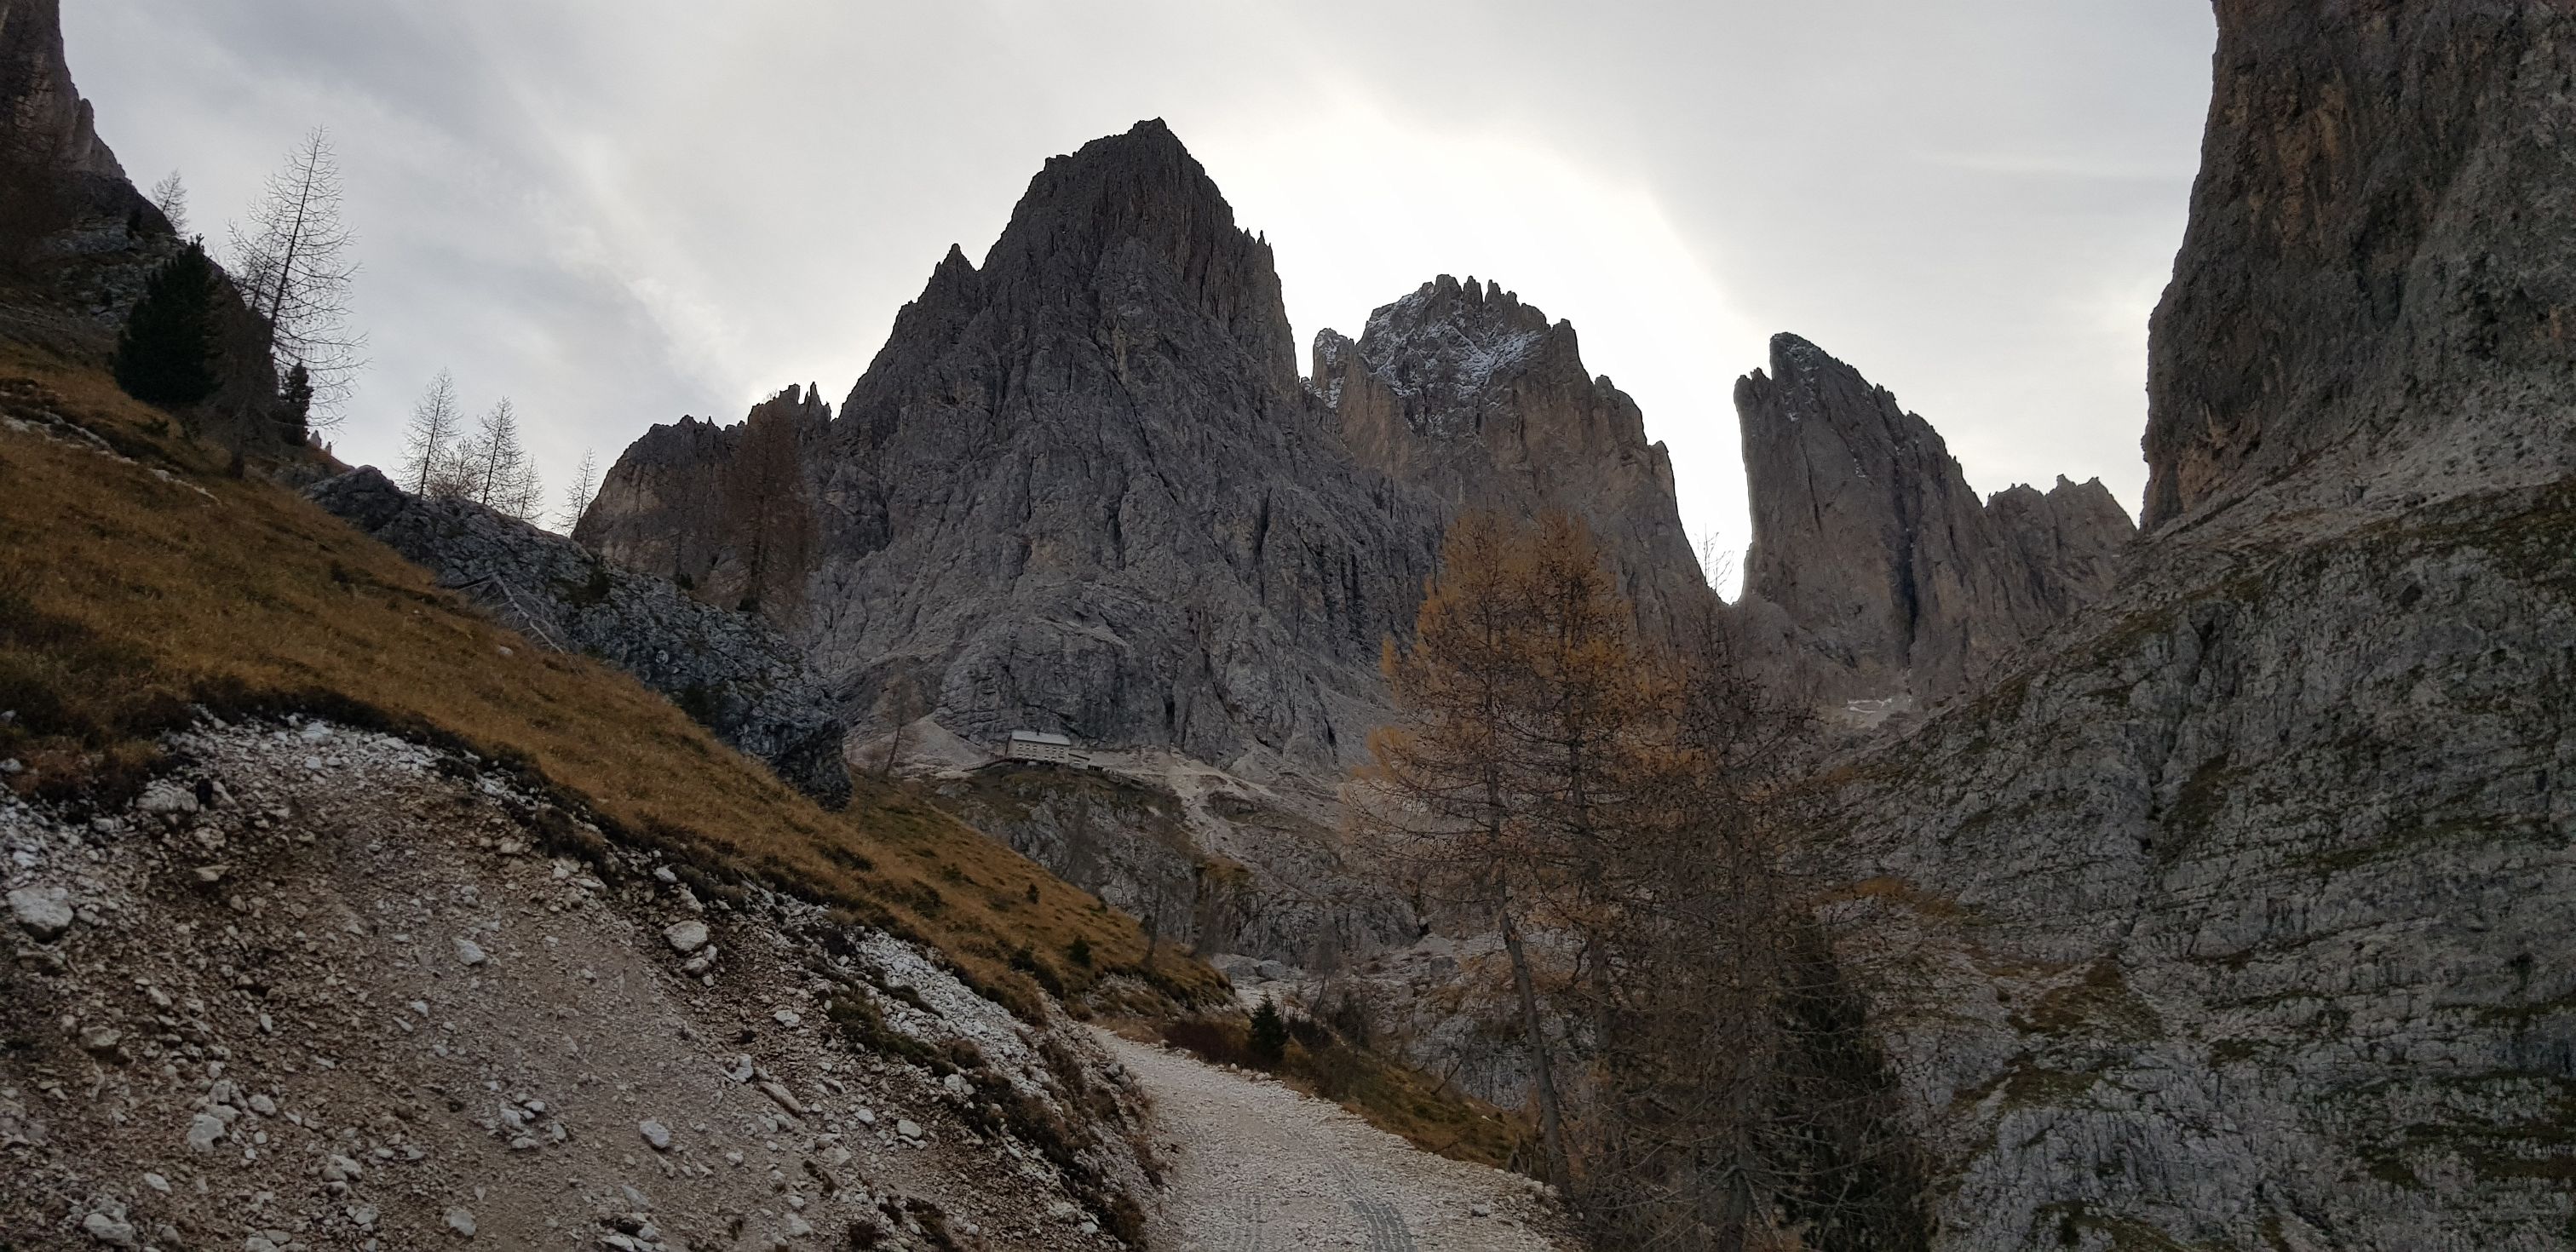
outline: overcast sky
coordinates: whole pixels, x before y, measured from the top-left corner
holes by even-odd
[[[648,425],[688,413],[734,421],[760,395],[810,380],[837,404],[952,241],[980,259],[1043,159],[1152,115],[1166,118],[1277,256],[1296,331],[1359,330],[1368,312],[1440,272],[1493,278],[1581,332],[1586,363],[1633,394],[1674,456],[1685,522],[1740,544],[1746,529],[1731,381],[1764,362],[1768,334],[1793,329],[1854,364],[1940,428],[1978,489],[2100,475],[2134,512],[2141,490],[2145,324],[2179,242],[2208,86],[2213,19],[2195,0],[1682,0],[1666,3],[1141,0],[671,3],[657,0],[64,0],[70,64],[107,140],[140,186],[181,170],[196,227],[215,241],[306,127],[327,125],[340,149],[362,264],[355,301],[372,359],[335,439],[343,458],[392,464],[408,407],[438,368],[451,369],[469,406],[511,396],[553,484],[592,446],[603,466]]]

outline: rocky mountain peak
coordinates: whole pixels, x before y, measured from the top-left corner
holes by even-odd
[[[126,175],[110,149],[97,135],[92,105],[78,94],[67,64],[61,26],[59,0],[0,0],[0,100],[8,104],[0,119],[6,137],[0,140],[11,160],[32,162],[57,171],[122,181]]]
[[[2100,483],[2059,483],[2047,494],[2021,485],[1981,503],[1935,429],[1853,368],[1802,337],[1784,333],[1770,340],[1769,373],[1757,370],[1735,385],[1753,522],[1743,610],[1763,654],[1828,700],[1934,698],[1964,690],[2003,654],[2108,586],[2135,528]]]
[[[1645,435],[1642,413],[1630,397],[1584,368],[1575,331],[1494,283],[1442,275],[1372,313],[1358,341],[1325,329],[1315,341],[1310,389],[1337,418],[1342,441],[1362,464],[1431,493],[1450,517],[1473,508],[1520,516],[1556,509],[1584,517],[1609,550],[1623,586],[1650,631],[1671,631],[1714,607],[1680,520],[1668,453]]]
[[[2576,132],[2576,9],[2558,0],[2466,0],[2438,5],[2219,2],[2213,93],[2189,224],[2150,332],[2147,525],[2152,531],[2295,475],[2337,507],[2367,496],[2419,502],[2426,496],[2548,480],[2576,468],[2565,412],[2576,399],[2576,289],[2576,150],[2566,139]]]

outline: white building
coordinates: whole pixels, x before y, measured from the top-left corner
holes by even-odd
[[[1008,736],[1003,754],[1005,759],[1073,764],[1079,761],[1071,739],[1064,735],[1027,730],[1013,730]]]

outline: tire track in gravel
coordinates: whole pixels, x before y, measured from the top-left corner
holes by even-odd
[[[1283,1252],[1342,1248],[1376,1252],[1570,1252],[1574,1245],[1551,1236],[1559,1221],[1524,1178],[1423,1153],[1328,1102],[1307,1097],[1266,1078],[1209,1066],[1185,1054],[1100,1033],[1100,1037],[1154,1100],[1154,1139],[1165,1160],[1153,1235],[1154,1245],[1186,1252]]]

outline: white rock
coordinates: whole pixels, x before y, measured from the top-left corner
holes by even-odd
[[[113,1247],[130,1248],[135,1246],[135,1232],[131,1223],[120,1217],[105,1213],[91,1213],[84,1220],[83,1227],[97,1242]]]
[[[681,953],[690,953],[704,945],[709,937],[709,930],[703,921],[692,919],[675,923],[666,928],[663,936],[673,949]]]
[[[781,1008],[773,1014],[773,1019],[783,1026],[794,1027],[801,1023],[801,1016],[792,1010]]]
[[[854,1116],[855,1120],[865,1125],[874,1125],[876,1121],[876,1116],[872,1109],[865,1107],[856,1109]]]
[[[170,1184],[166,1177],[158,1173],[152,1172],[146,1172],[142,1177],[145,1184],[157,1192],[168,1193],[171,1189]]]
[[[454,950],[459,961],[469,967],[478,966],[486,961],[487,957],[482,948],[470,939],[459,938],[454,941]]]
[[[727,1068],[727,1077],[738,1083],[748,1083],[754,1075],[755,1069],[752,1059],[746,1054],[739,1054]]]
[[[675,884],[678,880],[676,874],[666,866],[655,867],[652,872],[654,878],[665,884]]]
[[[647,1143],[658,1152],[667,1152],[673,1143],[671,1133],[667,1126],[657,1120],[647,1119],[638,1123],[639,1132]]]
[[[263,1116],[276,1116],[278,1107],[272,1098],[264,1094],[255,1094],[248,1098],[250,1110]]]
[[[1077,1233],[1082,1236],[1089,1236],[1095,1234],[1099,1229],[1095,1221],[1085,1220],[1077,1228]]]
[[[784,1217],[783,1228],[791,1238],[799,1238],[811,1235],[815,1228],[798,1214],[791,1212]]]
[[[198,812],[199,806],[194,790],[166,780],[151,783],[134,802],[134,807],[141,812],[159,815],[173,815]]]
[[[59,887],[36,887],[30,886],[9,891],[7,901],[17,923],[39,941],[49,941],[62,935],[73,922],[74,912],[67,889]]]
[[[898,1119],[896,1126],[896,1133],[901,1137],[907,1139],[920,1139],[923,1132],[921,1127],[916,1123],[908,1119]]]
[[[444,1216],[444,1220],[447,1227],[464,1238],[471,1239],[475,1233],[475,1221],[473,1213],[469,1210],[460,1206],[447,1209]]]
[[[318,743],[329,740],[332,736],[332,727],[326,723],[316,721],[307,723],[301,730],[301,738],[307,742]]]
[[[1472,1203],[1469,1208],[1470,1216],[1478,1218],[1483,1218],[1491,1216],[1491,1208],[1483,1203]]]
[[[216,1143],[222,1139],[226,1128],[225,1122],[211,1114],[201,1113],[193,1117],[186,1133],[186,1147],[193,1152],[210,1152]]]

